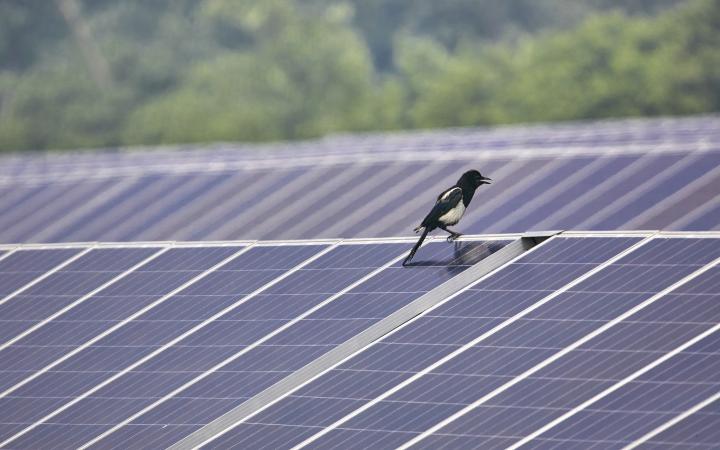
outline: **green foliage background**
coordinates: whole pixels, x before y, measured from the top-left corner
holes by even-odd
[[[678,115],[720,111],[720,3],[716,0],[340,0],[53,0],[0,0],[0,151],[8,151],[235,140],[252,141],[307,138],[334,132],[455,126],[648,115]],[[80,12],[74,23],[60,13],[62,4],[74,3]]]

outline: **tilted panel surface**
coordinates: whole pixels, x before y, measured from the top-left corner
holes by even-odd
[[[529,229],[632,229],[709,230],[720,229],[720,117],[584,123],[477,130],[458,129],[369,136],[345,136],[314,141],[253,146],[213,145],[205,148],[102,154],[74,154],[0,158],[0,194],[0,211],[0,242],[42,242],[334,238],[408,235],[434,203],[437,194],[453,184],[463,172],[474,167],[494,179],[493,185],[481,187],[459,230],[468,233],[524,232]]]
[[[561,446],[596,448],[621,447],[627,445],[708,398],[718,393],[720,384],[720,334],[713,330],[720,322],[720,268],[715,267],[671,292],[656,302],[623,321],[614,332],[580,347],[565,363],[537,376],[534,387],[545,390],[548,400],[537,409],[554,409],[551,418],[573,406],[578,408],[554,426],[539,434],[527,443],[528,448],[550,448]],[[720,423],[720,415],[706,411],[690,417],[687,426],[659,436],[653,442],[696,448],[717,446],[717,427]],[[629,380],[624,379],[647,363],[664,356],[684,342],[703,333],[708,335],[648,370]],[[608,384],[614,389],[588,405],[577,406],[579,402]],[[540,377],[564,372],[568,380],[551,386],[538,381]],[[706,248],[720,257],[720,244],[716,240]],[[572,394],[563,399],[563,392],[570,392],[570,385],[585,395]],[[583,366],[583,371],[572,366]],[[613,357],[605,356],[617,352]]]
[[[556,238],[540,246],[483,281],[417,318],[395,332],[238,426],[208,445],[214,448],[290,448],[342,418],[398,384],[406,382],[431,365],[461,348],[463,344],[503,323],[570,282],[637,242],[637,238]],[[506,366],[502,359],[495,359],[492,350],[479,348],[468,351],[474,367],[498,370]],[[401,409],[385,419],[388,426],[404,419],[408,426],[420,420],[430,420],[459,406],[451,405],[433,411],[432,417],[422,413],[409,420]],[[337,430],[320,439],[326,445],[362,445],[371,441],[338,438],[337,434],[347,430]],[[515,350],[507,358],[520,358],[523,364],[532,364],[544,355],[532,355],[527,351]],[[380,402],[379,408],[391,406],[421,407],[419,403],[392,402]],[[442,382],[449,389],[459,386],[452,377],[444,377]],[[398,432],[395,443],[399,443],[409,435]],[[459,372],[457,381],[467,377]],[[437,375],[428,375],[432,379],[437,379]],[[394,445],[384,441],[385,447]]]
[[[418,266],[403,269],[398,263],[408,248],[408,244],[381,244],[341,245],[212,323],[205,330],[182,344],[194,347],[194,364],[190,365],[169,353],[136,369],[148,373],[144,384],[154,390],[151,398],[138,399],[127,408],[115,407],[113,415],[103,413],[102,418],[110,423],[123,423],[122,427],[94,427],[91,434],[76,442],[59,440],[53,444],[83,444],[89,441],[99,448],[128,445],[132,447],[159,448],[168,446],[229,410],[390,314],[439,284],[451,278],[480,259],[501,248],[507,241],[457,243],[452,245],[444,243],[428,243],[418,254]],[[137,390],[137,380],[126,379],[97,392],[98,396],[126,395]],[[171,381],[162,367],[173,366],[178,372]],[[79,414],[68,409],[67,421]],[[106,402],[96,409],[105,410]],[[94,405],[86,402],[85,409]]]
[[[139,344],[156,336],[147,335],[143,329],[130,319],[135,315],[140,315],[171,300],[170,293],[225,259],[245,248],[243,247],[215,247],[206,249],[178,248],[169,250],[76,307],[67,311],[48,324],[0,351],[0,408],[3,412],[0,428],[0,440],[5,439],[61,405],[74,396],[103,379],[109,373],[118,369],[144,349]],[[123,265],[122,261],[105,261],[110,268]],[[171,334],[175,328],[166,322],[164,335]],[[46,300],[51,303],[54,299],[50,295]],[[93,272],[83,272],[92,278]]]
[[[528,353],[544,352],[542,359],[521,369],[524,373],[487,372],[484,368],[474,367],[469,374],[479,380],[483,387],[464,400],[452,398],[460,403],[459,409],[471,404],[463,413],[418,444],[425,448],[449,445],[454,447],[471,445],[486,448],[505,448],[561,416],[572,408],[589,399],[707,329],[707,325],[693,322],[673,321],[634,320],[665,306],[674,309],[664,291],[694,273],[720,255],[720,239],[655,239],[601,272],[577,285],[550,308],[540,308],[528,316],[528,323],[483,344],[503,349],[519,347]],[[426,429],[445,419],[446,415],[422,426]],[[402,401],[408,401],[422,394],[409,392]],[[462,360],[458,360],[459,370],[463,368]]]
[[[720,402],[716,401],[684,418],[645,442],[638,448],[649,449],[653,448],[662,449],[674,449],[681,448],[687,442],[692,442],[692,448],[703,449],[712,449],[717,447],[717,444],[720,440]]]
[[[5,302],[7,297],[46,273],[79,253],[79,249],[40,249],[36,250],[18,250],[8,255],[0,261],[0,302]]]
[[[93,291],[107,283],[146,258],[159,251],[159,248],[141,248],[119,249],[94,249],[6,302],[0,304],[0,345],[15,337],[46,319],[68,307]],[[58,322],[49,325],[47,332],[51,335],[62,333],[61,329],[54,330]],[[30,340],[25,343],[31,344]]]

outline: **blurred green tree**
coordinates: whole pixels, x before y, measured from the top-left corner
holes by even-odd
[[[325,17],[309,16],[294,2],[286,0],[245,0],[241,1],[211,0],[206,3],[201,13],[206,20],[223,23],[224,32],[243,35],[246,46],[221,53],[215,60],[196,65],[177,89],[147,103],[134,113],[128,123],[126,135],[130,142],[158,141],[163,142],[233,139],[254,140],[309,137],[332,131],[371,129],[375,122],[371,109],[373,70],[368,50],[361,39],[344,24],[345,17],[338,11],[325,11]]]
[[[471,125],[636,115],[688,114],[720,110],[720,4],[715,0],[507,0],[447,0],[181,0],[167,1],[53,0],[0,0],[0,151],[229,140],[297,139],[342,131]]]
[[[716,28],[720,6],[712,0],[700,0],[685,8],[657,18],[629,18],[619,13],[592,17],[575,29],[535,39],[527,38],[515,44],[505,43],[477,48],[463,48],[453,56],[440,75],[427,85],[413,107],[417,126],[471,125],[525,121],[542,121],[646,115],[699,113],[719,110],[718,49],[720,38]]]

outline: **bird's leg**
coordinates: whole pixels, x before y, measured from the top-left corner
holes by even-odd
[[[452,242],[462,236],[462,234],[457,232],[451,232],[451,234],[447,239],[448,242]]]
[[[414,256],[416,252],[422,244],[427,235],[430,230],[429,227],[425,227],[422,232],[421,236],[413,247],[408,255],[402,263],[403,266],[407,266],[411,260]]]
[[[447,242],[451,242],[457,239],[462,236],[462,234],[449,229],[444,226],[442,226],[438,228],[440,228],[450,234],[447,239]]]

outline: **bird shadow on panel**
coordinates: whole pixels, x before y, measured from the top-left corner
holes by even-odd
[[[445,267],[447,271],[453,274],[458,274],[468,267],[477,263],[503,248],[508,243],[504,242],[472,241],[456,241],[452,243],[452,252],[447,257],[430,260],[424,260],[408,263],[405,267]]]

